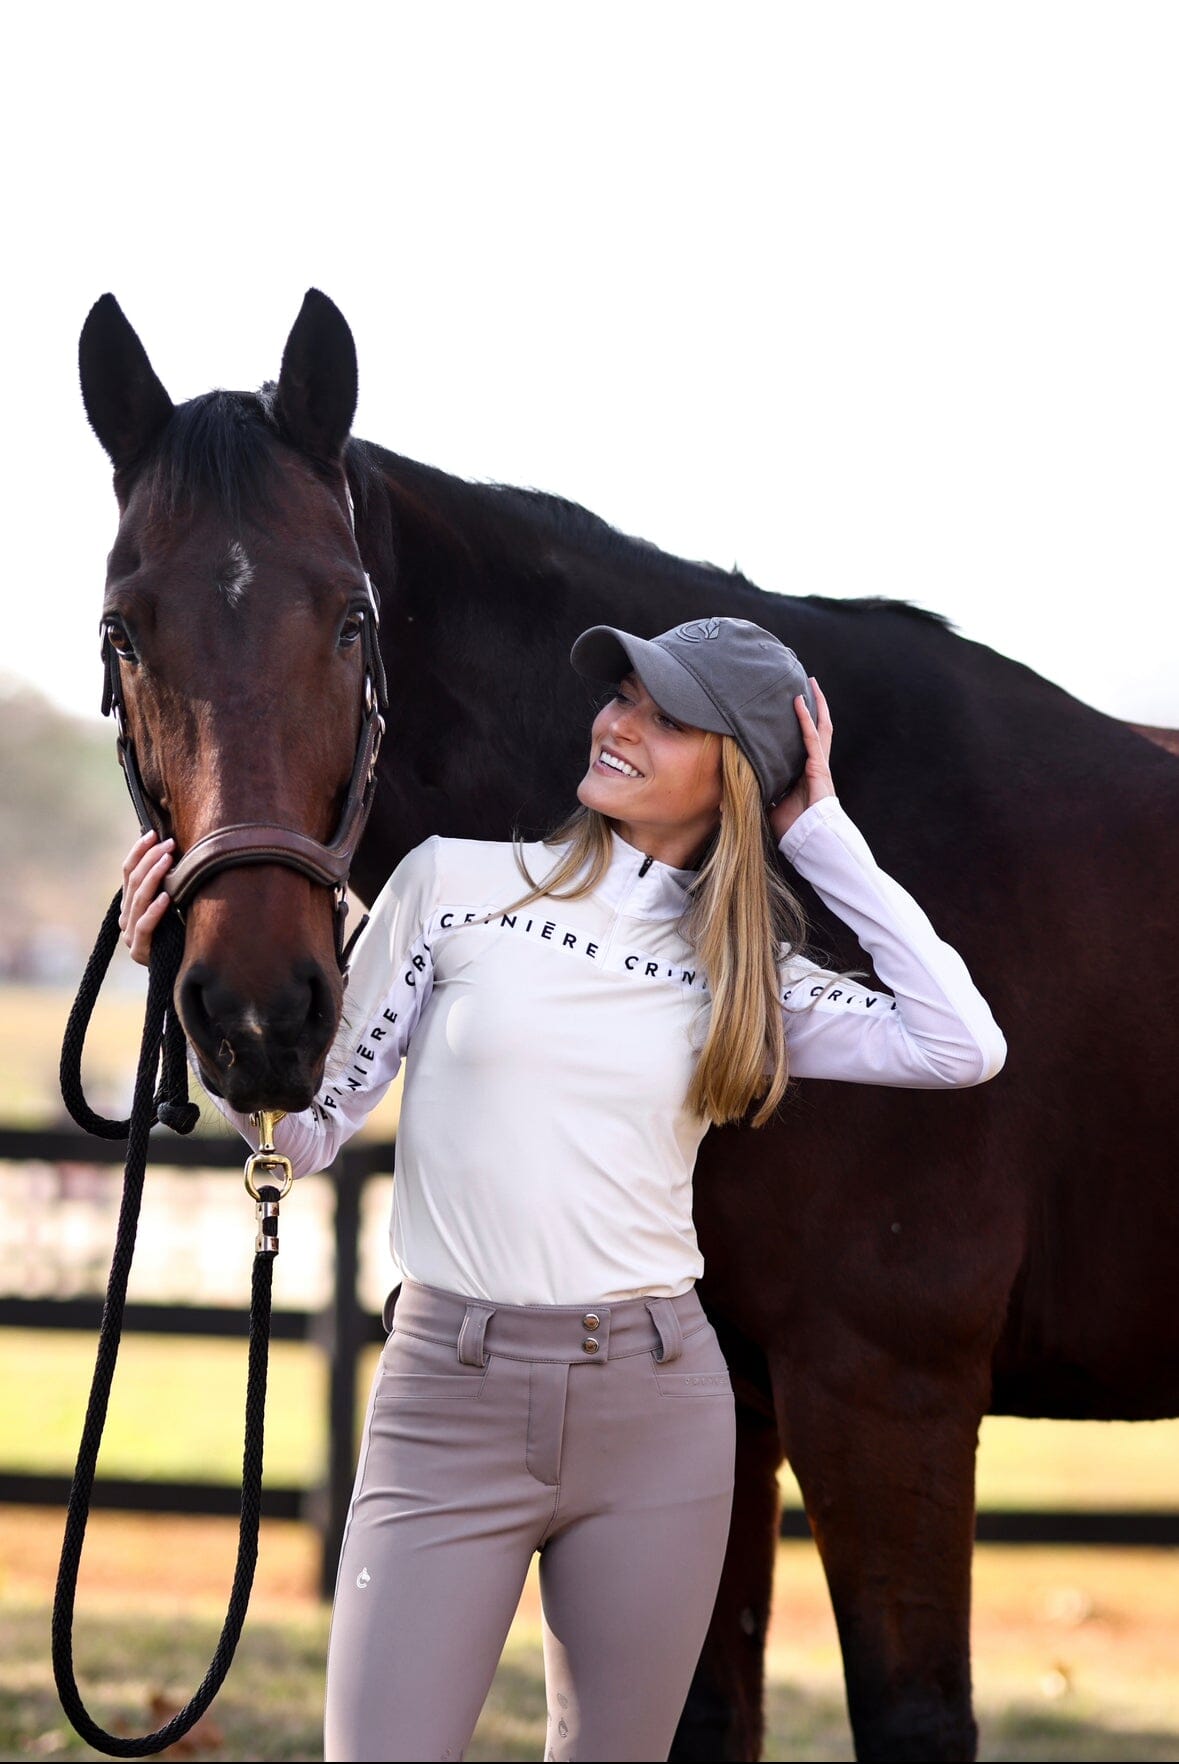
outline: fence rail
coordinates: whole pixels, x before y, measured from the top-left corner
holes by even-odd
[[[334,1273],[328,1305],[317,1311],[274,1308],[271,1315],[271,1339],[305,1341],[317,1346],[327,1359],[327,1465],[321,1484],[291,1488],[264,1484],[261,1503],[262,1516],[301,1520],[314,1526],[320,1540],[320,1592],[329,1597],[353,1481],[359,1357],[366,1346],[384,1339],[380,1316],[363,1308],[358,1293],[361,1211],[364,1186],[374,1177],[389,1174],[389,1145],[354,1139],[332,1164]],[[95,1476],[92,1507],[207,1515],[237,1514],[240,1503],[240,1485],[194,1481],[137,1480]],[[31,1131],[0,1128],[0,1164],[96,1165],[122,1168],[126,1145],[66,1130]],[[248,1338],[249,1311],[242,1307],[179,1304],[127,1303],[123,1324],[124,1333]],[[92,1295],[59,1299],[0,1295],[0,1328],[75,1330],[97,1334],[104,1300]],[[245,1151],[239,1140],[207,1137],[182,1138],[158,1129],[152,1133],[155,1161],[166,1168],[241,1171]],[[71,1476],[0,1470],[0,1502],[60,1506],[68,1501]]]
[[[329,1303],[322,1310],[273,1309],[271,1323],[272,1339],[313,1343],[325,1356],[327,1364],[327,1466],[322,1483],[308,1486],[263,1486],[262,1515],[310,1523],[320,1538],[320,1592],[329,1598],[353,1480],[359,1358],[365,1348],[385,1338],[379,1315],[363,1307],[358,1292],[363,1187],[373,1178],[389,1174],[389,1146],[354,1139],[332,1164],[334,1272]],[[984,1543],[1179,1547],[1179,1510],[994,1510],[978,1512],[975,1536]],[[239,1512],[240,1486],[223,1483],[96,1477],[91,1500],[95,1509],[232,1516]],[[0,1128],[0,1164],[123,1165],[124,1145],[65,1130],[30,1131]],[[122,1326],[127,1333],[247,1338],[249,1314],[246,1308],[195,1304],[127,1303]],[[0,1295],[0,1328],[98,1332],[104,1303],[97,1295],[58,1299]],[[244,1152],[237,1141],[153,1134],[159,1164],[172,1168],[240,1170]],[[0,1503],[66,1506],[71,1476],[0,1470]],[[783,1538],[809,1538],[806,1516],[798,1507],[784,1509],[779,1527]]]

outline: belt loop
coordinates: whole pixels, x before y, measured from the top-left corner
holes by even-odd
[[[667,1364],[679,1358],[683,1348],[683,1337],[682,1328],[673,1303],[669,1299],[660,1297],[646,1300],[646,1307],[659,1337],[661,1347],[655,1357],[662,1364]]]
[[[390,1291],[384,1303],[382,1314],[382,1320],[386,1333],[391,1332],[393,1325],[395,1308],[401,1289],[400,1283]]]
[[[486,1363],[484,1340],[487,1325],[496,1308],[468,1302],[457,1340],[458,1361],[462,1364],[474,1367],[484,1367]]]

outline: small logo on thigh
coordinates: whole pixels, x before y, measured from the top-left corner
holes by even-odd
[[[363,1591],[370,1583],[371,1576],[366,1566],[360,1572],[356,1578],[356,1586]]]

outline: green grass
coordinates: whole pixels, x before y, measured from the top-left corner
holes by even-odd
[[[61,1100],[58,1072],[62,1038],[77,987],[0,985],[0,1125],[29,1128],[69,1123]],[[95,1110],[121,1118],[128,1113],[140,1047],[146,992],[146,970],[136,966],[120,945],[92,1017],[83,1066],[84,1089]],[[391,1134],[396,1124],[400,1091],[400,1080],[361,1131],[364,1138]],[[225,1132],[223,1121],[193,1080],[193,1100],[202,1105],[200,1131]]]
[[[1170,1552],[1022,1551],[982,1547],[976,1557],[974,1667],[982,1760],[1173,1760],[1179,1756],[1179,1683],[1172,1667],[1179,1641],[1179,1564]],[[110,1731],[147,1733],[191,1695],[212,1656],[225,1604],[212,1585],[227,1576],[234,1528],[225,1521],[149,1521],[95,1514],[78,1602],[74,1660],[81,1696],[92,1717]],[[264,1526],[258,1588],[232,1670],[210,1713],[197,1758],[320,1760],[320,1731],[328,1613],[295,1584],[311,1557],[297,1526]],[[779,1547],[773,1622],[767,1652],[767,1759],[852,1759],[838,1647],[820,1571],[811,1545],[785,1544]],[[48,1610],[59,1530],[54,1515],[0,1511],[0,1555],[17,1566],[0,1587],[0,1759],[91,1759],[101,1756],[78,1740],[60,1710],[49,1664]],[[522,1760],[541,1756],[545,1723],[536,1580],[532,1574],[468,1756],[472,1760]]]
[[[1179,1552],[1007,1550],[990,1546],[975,1551],[974,1669],[984,1759],[1174,1760],[1179,1753]],[[77,1669],[87,1705],[102,1724],[149,1730],[151,1692],[185,1701],[210,1660],[231,1580],[234,1527],[218,1520],[174,1521],[95,1513],[88,1532],[78,1596]],[[258,1587],[237,1662],[210,1716],[223,1741],[193,1757],[318,1760],[327,1614],[316,1598],[316,1539],[307,1527],[264,1524]],[[99,1473],[235,1480],[240,1471],[245,1343],[127,1337],[120,1362]],[[1066,1424],[993,1418],[984,1425],[979,1480],[986,1504],[1172,1505],[1179,1424]],[[0,1509],[0,1758],[96,1758],[65,1726],[49,1671],[48,1615],[61,1531],[60,1515],[42,1515],[38,1542],[34,1510]],[[851,1759],[839,1649],[821,1572],[810,1544],[782,1544],[779,1552],[767,1695],[767,1759]],[[9,1467],[63,1471],[71,1469],[92,1368],[93,1340],[81,1335],[6,1331],[0,1341],[0,1411],[7,1419],[2,1453]],[[268,1408],[266,1475],[273,1483],[314,1481],[325,1455],[323,1365],[310,1345],[274,1343]],[[535,1583],[516,1623],[469,1758],[510,1760],[540,1757],[545,1726]]]
[[[298,1614],[249,1620],[228,1678],[202,1726],[206,1745],[194,1755],[249,1759],[317,1759],[323,1756],[320,1733],[327,1618],[325,1612],[309,1609]],[[123,1735],[151,1733],[192,1696],[213,1655],[220,1629],[219,1618],[187,1615],[166,1620],[110,1611],[79,1617],[75,1627],[75,1665],[82,1702],[93,1720],[108,1732]],[[84,1743],[65,1719],[53,1681],[44,1608],[6,1601],[0,1613],[0,1757],[94,1759],[105,1755]],[[153,1714],[151,1698],[166,1698],[167,1710]]]
[[[61,1042],[74,991],[55,987],[0,986],[0,1120],[6,1126],[37,1127],[59,1122],[64,1113],[58,1086],[58,1066]],[[142,1032],[146,985],[135,972],[127,973],[118,957],[122,986],[108,983],[92,1019],[83,1076],[98,1111],[127,1113]],[[126,967],[134,969],[127,956]]]
[[[974,1671],[984,1759],[1179,1760],[1179,1555],[1172,1552],[1005,1550],[990,1545],[975,1555]],[[177,1521],[95,1513],[90,1521],[79,1589],[75,1658],[84,1699],[103,1725],[148,1731],[152,1694],[186,1700],[211,1659],[231,1578],[235,1527],[215,1520]],[[307,1528],[266,1522],[254,1601],[235,1665],[211,1712],[206,1746],[191,1758],[318,1760],[327,1612],[316,1597],[316,1540]],[[123,1342],[99,1474],[234,1481],[240,1475],[246,1343],[129,1336]],[[1179,1423],[1081,1424],[987,1418],[979,1454],[979,1499],[982,1506],[1175,1506]],[[61,1534],[60,1514],[0,1507],[0,1760],[99,1758],[67,1728],[49,1665],[48,1617]],[[851,1759],[839,1651],[825,1588],[812,1545],[784,1543],[779,1550],[769,1664],[767,1759]],[[94,1338],[70,1333],[5,1331],[0,1334],[0,1458],[5,1468],[68,1473],[73,1466],[93,1366]],[[70,999],[64,991],[20,989],[0,994],[0,1119],[34,1126],[58,1119],[57,1048]],[[309,1344],[273,1343],[267,1414],[266,1477],[272,1483],[314,1483],[326,1458],[324,1362]],[[543,1748],[544,1709],[534,1580],[522,1606],[469,1756],[472,1760],[536,1758]],[[133,993],[111,993],[100,1008],[90,1068],[96,1106],[122,1111],[137,1048],[143,1000]],[[298,1214],[289,1213],[275,1302],[302,1304]],[[797,1500],[793,1478],[783,1472],[784,1497]],[[387,1110],[375,1130],[388,1133],[395,1115]],[[152,1262],[145,1253],[136,1274],[146,1279]],[[362,1397],[376,1350],[361,1373]],[[378,1253],[382,1225],[368,1232]]]
[[[177,1479],[232,1480],[240,1474],[246,1363],[245,1342],[127,1335],[122,1342],[99,1473]],[[979,1505],[986,1507],[1174,1507],[1179,1499],[1179,1421],[1148,1423],[1072,1423],[988,1417],[983,1424],[978,1464]],[[58,1473],[72,1468],[93,1369],[94,1339],[80,1334],[7,1330],[0,1333],[0,1413],[6,1418],[0,1461],[7,1469]],[[323,1356],[310,1344],[273,1342],[267,1407],[266,1474],[275,1483],[314,1482],[326,1461],[326,1374]],[[363,1357],[359,1396],[363,1404],[377,1349]],[[783,1499],[798,1504],[797,1484],[786,1469],[782,1475]]]
[[[1128,1423],[1106,1422],[1062,1422],[991,1415],[983,1420],[978,1458],[977,1488],[979,1505],[986,1508],[1029,1507],[1091,1507],[1176,1509],[1179,1505],[1179,1420]]]
[[[318,1760],[322,1758],[322,1707],[328,1616],[321,1608],[248,1620],[228,1679],[192,1740],[206,1742],[188,1756],[247,1760]],[[213,1655],[221,1628],[220,1617],[180,1616],[166,1621],[107,1612],[77,1622],[74,1645],[80,1694],[92,1719],[111,1734],[150,1733],[191,1697]],[[0,1607],[0,1759],[98,1759],[106,1755],[83,1742],[64,1717],[52,1677],[43,1609],[28,1604]],[[510,1638],[478,1732],[465,1757],[472,1760],[540,1758],[545,1730],[543,1691],[536,1661],[540,1635],[521,1625]]]
[[[121,1345],[99,1465],[99,1475],[234,1483],[241,1476],[246,1372],[246,1342],[126,1335]],[[0,1458],[4,1469],[48,1473],[72,1469],[93,1371],[95,1339],[77,1334],[5,1330],[0,1337],[0,1412],[7,1418]],[[322,1355],[304,1343],[271,1342],[267,1398],[265,1465],[267,1481],[312,1485],[321,1476],[326,1458],[326,1363]]]

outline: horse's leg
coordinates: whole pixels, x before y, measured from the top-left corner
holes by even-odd
[[[976,1758],[977,1731],[972,1708],[970,1665],[970,1583],[974,1530],[974,1473],[978,1425],[985,1406],[985,1377],[977,1373],[919,1374],[884,1356],[871,1356],[852,1383],[816,1363],[785,1371],[775,1380],[783,1438],[800,1486],[826,1574],[841,1642],[848,1706],[858,1760],[966,1762]]]
[[[673,1764],[752,1764],[761,1757],[764,1728],[763,1697],[765,1637],[769,1619],[779,1514],[777,1471],[782,1457],[774,1417],[741,1401],[738,1380],[737,1447],[733,1514],[723,1572],[710,1627],[669,1757]]]

